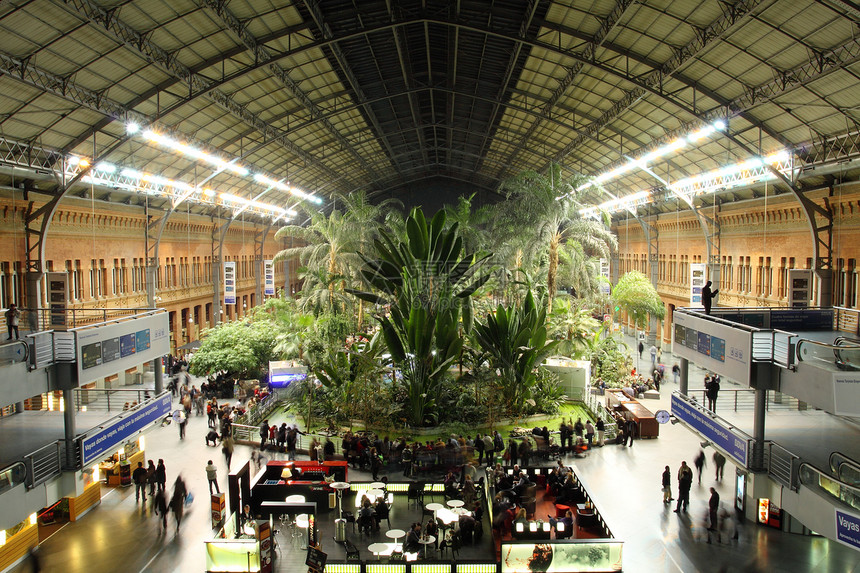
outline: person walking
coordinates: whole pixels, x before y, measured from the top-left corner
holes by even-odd
[[[701,295],[702,303],[704,307],[706,316],[711,314],[712,302],[715,297],[719,292],[719,289],[711,290],[712,281],[707,281],[705,285],[702,290]]]
[[[655,369],[657,358],[657,349],[655,345],[652,345],[649,349],[649,353],[651,357],[651,368],[653,372],[654,367]]]
[[[158,464],[156,468],[156,480],[158,491],[163,492],[166,490],[166,470],[163,459],[159,459]]]
[[[222,452],[225,457],[228,470],[229,472],[233,454],[234,446],[233,438],[231,433],[222,434]]]
[[[585,433],[588,445],[590,449],[592,446],[595,429],[590,419],[587,419],[585,426]]]
[[[140,501],[141,493],[143,498],[143,502],[146,502],[147,469],[143,467],[143,462],[138,462],[138,467],[132,472],[132,480],[135,486],[136,503]]]
[[[634,436],[637,428],[636,423],[632,418],[627,420],[625,427],[625,440],[624,445],[628,445],[629,440],[629,447],[633,447]]]
[[[167,521],[168,509],[169,509],[167,496],[165,491],[159,490],[153,497],[154,513],[161,518],[163,530],[167,528]]]
[[[479,465],[483,463],[484,451],[484,442],[482,437],[480,433],[478,433],[475,438],[474,443],[474,449],[478,455],[478,463]]]
[[[716,531],[718,526],[718,518],[717,514],[719,507],[720,496],[719,495],[714,487],[710,487],[710,491],[711,495],[708,502],[710,523],[709,526],[709,531]],[[709,541],[710,543],[710,536]]]
[[[640,360],[642,358],[642,354],[644,350],[644,344],[641,340],[638,344],[638,352]]]
[[[679,497],[674,512],[677,513],[683,508],[686,513],[689,503],[689,493],[692,483],[693,476],[691,468],[687,466],[686,461],[682,461],[681,467],[679,469],[677,478],[679,483]]]
[[[680,372],[680,368],[679,364],[675,363],[672,368],[673,377],[675,385],[676,384],[678,384],[679,380]]]
[[[597,442],[600,447],[604,446],[605,442],[605,424],[602,418],[598,417],[596,425],[597,434],[598,438]]]
[[[259,429],[260,441],[260,449],[262,450],[265,446],[267,440],[269,436],[269,426],[267,418],[261,424]]]
[[[698,478],[698,483],[701,484],[701,478],[703,469],[705,462],[706,457],[702,449],[699,453],[694,460],[694,464],[697,470]]]
[[[673,499],[671,496],[671,475],[670,468],[667,464],[662,475],[662,481],[663,503],[666,504],[670,503]]]
[[[178,534],[184,512],[184,508],[187,492],[184,484],[178,476],[174,488],[174,492],[170,502],[170,509],[174,514],[174,518],[176,522],[176,533]]]
[[[717,481],[721,481],[723,477],[724,473],[724,468],[726,461],[725,457],[720,451],[715,450],[712,458],[715,465],[715,478]]]
[[[484,454],[488,467],[491,466],[494,458],[495,444],[494,437],[487,433],[483,438],[483,444]]]
[[[208,464],[205,468],[206,471],[210,494],[212,494],[213,484],[216,493],[221,493],[217,481],[217,469],[214,465],[212,460],[208,460]]]
[[[7,340],[12,340],[13,330],[15,335],[15,339],[19,340],[19,324],[20,312],[14,302],[9,307],[5,314],[6,322],[7,324],[8,336]]]
[[[149,486],[149,495],[154,496],[157,483],[156,474],[156,467],[153,460],[148,460],[147,475],[146,481]]]

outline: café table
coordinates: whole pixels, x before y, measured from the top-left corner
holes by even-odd
[[[447,501],[447,506],[451,508],[459,508],[463,507],[466,503],[462,500],[456,499],[452,499]]]
[[[420,538],[419,543],[424,546],[424,558],[427,558],[426,552],[427,554],[427,546],[431,544],[435,544],[437,538],[431,535]]]
[[[387,538],[393,539],[396,544],[398,539],[405,536],[406,532],[400,529],[389,529],[385,534]]]
[[[368,546],[368,550],[372,553],[377,556],[378,560],[380,559],[380,555],[385,552],[390,550],[388,543],[373,543]]]

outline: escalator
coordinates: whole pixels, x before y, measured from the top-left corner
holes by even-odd
[[[826,537],[860,549],[860,490],[857,479],[860,475],[860,463],[838,452],[834,452],[829,459],[833,473],[822,470],[807,462],[799,461],[797,467],[797,485],[793,488],[782,488],[782,503],[785,510],[811,530]]]

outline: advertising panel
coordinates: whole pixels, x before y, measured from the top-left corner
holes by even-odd
[[[79,381],[81,385],[124,371],[165,355],[169,352],[168,315],[165,311],[119,322],[80,328],[73,330],[77,340],[77,352]]]
[[[860,549],[860,516],[835,508],[836,530],[836,534],[837,540],[856,549]]]
[[[695,315],[699,313],[674,312],[672,353],[683,357],[703,368],[719,374],[724,377],[749,386],[751,371],[752,333],[749,331],[720,324]]]
[[[813,271],[810,269],[788,269],[789,278],[788,301],[791,308],[801,308],[809,306],[809,302],[813,295]]]
[[[719,421],[712,418],[702,410],[686,402],[677,394],[673,394],[671,398],[671,411],[674,416],[707,439],[734,459],[742,466],[746,468],[747,456],[747,437],[737,434],[721,425]]]
[[[224,284],[224,300],[225,304],[236,304],[236,275],[235,270],[236,266],[236,262],[223,262]]]
[[[82,445],[83,464],[86,465],[112,451],[120,444],[155,422],[159,421],[171,411],[171,393],[164,393],[150,403],[141,405],[134,409],[127,412],[122,418],[117,420],[95,433],[84,438]]]
[[[274,264],[273,260],[264,260],[264,295],[271,296],[275,295],[275,285]]]
[[[550,573],[559,573],[572,571],[583,572],[613,572],[622,570],[622,542],[613,540],[588,542],[584,541],[576,541],[560,542],[547,539],[545,543],[506,543],[502,545],[502,573],[531,573],[535,571],[542,571]]]
[[[706,282],[706,264],[702,263],[689,263],[690,275],[690,307],[703,308],[702,297],[702,289]]]
[[[860,373],[854,374],[847,372],[837,372],[833,374],[834,401],[835,409],[834,414],[838,415],[855,416],[860,416]]]
[[[610,266],[609,260],[605,258],[600,258],[600,275],[602,279],[600,283],[600,292],[608,296],[611,291]]]

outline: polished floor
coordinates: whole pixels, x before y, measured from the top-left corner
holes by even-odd
[[[661,425],[659,439],[636,441],[633,447],[609,446],[594,449],[586,459],[567,459],[581,477],[615,536],[625,542],[623,557],[624,572],[686,572],[699,571],[860,572],[860,552],[821,537],[792,535],[746,522],[740,526],[738,541],[707,544],[701,535],[710,487],[714,485],[727,504],[734,496],[733,466],[728,465],[724,482],[715,482],[712,465],[706,466],[701,485],[694,483],[689,513],[676,514],[661,501],[660,476],[665,464],[675,471],[683,459],[690,463],[700,448],[699,439],[680,425]],[[204,539],[211,535],[204,468],[209,458],[216,462],[222,487],[226,484],[226,467],[220,448],[205,446],[206,420],[202,417],[191,417],[186,439],[181,442],[174,426],[152,428],[147,435],[147,458],[164,458],[168,471],[168,484],[180,473],[197,497],[186,516],[177,535],[172,521],[165,533],[147,506],[135,502],[133,489],[103,488],[102,504],[75,523],[68,524],[44,542],[41,551],[44,570],[74,573],[205,571]],[[769,416],[769,431],[776,432],[784,422],[785,441],[799,442],[796,420],[786,416]],[[281,543],[286,554],[278,571],[302,571],[303,555],[289,543]],[[392,526],[399,527],[417,518],[418,510],[397,506],[392,514]],[[668,408],[670,392],[664,391],[660,399],[647,404],[653,409]],[[233,464],[251,455],[251,446],[237,446]],[[340,548],[325,540],[323,547],[334,560]],[[851,422],[843,420],[845,436],[858,435]],[[16,573],[30,571],[26,563],[11,569]],[[370,478],[351,471],[350,480]],[[664,353],[663,361],[671,364],[672,357]],[[390,475],[391,480],[403,479],[400,473]],[[663,387],[668,390],[676,388],[671,381]],[[750,411],[737,416],[753,416]]]

